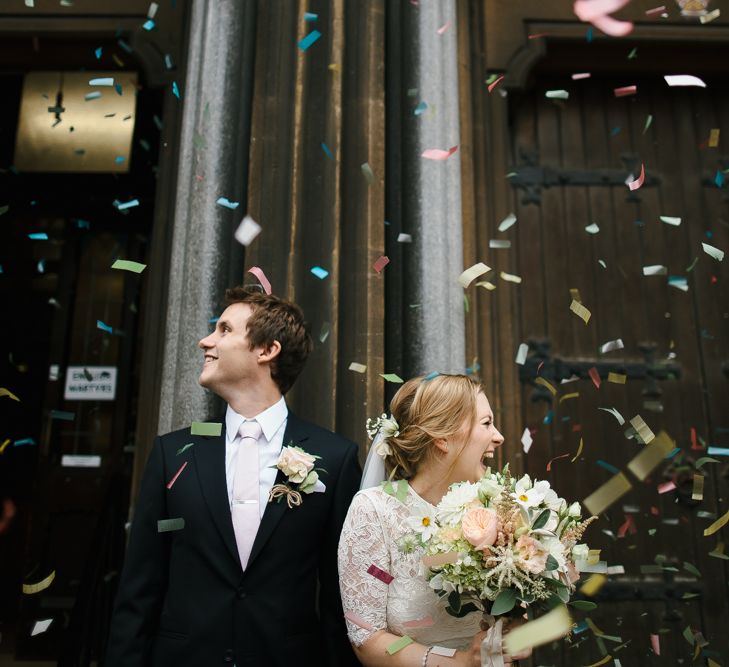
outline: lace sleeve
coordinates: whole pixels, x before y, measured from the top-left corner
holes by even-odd
[[[360,492],[354,497],[343,526],[338,549],[338,560],[341,596],[344,612],[352,615],[372,627],[364,628],[349,619],[346,621],[350,642],[356,646],[360,646],[376,631],[387,628],[387,605],[388,585],[367,572],[371,564],[387,572],[390,572],[390,556],[384,530],[373,501],[367,492]]]

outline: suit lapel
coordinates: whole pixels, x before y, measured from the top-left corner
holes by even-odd
[[[193,451],[200,484],[203,496],[210,509],[215,524],[227,548],[240,568],[240,561],[232,521],[228,495],[225,464],[226,456],[225,427],[220,436],[198,436],[198,441]]]
[[[249,560],[248,567],[260,553],[286,511],[290,511],[285,500],[281,498],[280,502],[274,501],[268,503],[265,510],[254,542]],[[302,431],[300,421],[289,411],[283,440],[282,447],[288,446],[292,442],[296,445],[300,445],[306,448],[306,443],[302,441]],[[279,470],[274,484],[284,483],[286,479],[285,475]]]

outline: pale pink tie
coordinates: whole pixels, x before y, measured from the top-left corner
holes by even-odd
[[[231,509],[233,525],[242,568],[246,569],[256,534],[260,524],[259,491],[259,459],[258,440],[262,431],[261,426],[255,421],[243,421],[238,431],[239,438],[237,462],[233,486],[233,496]]]

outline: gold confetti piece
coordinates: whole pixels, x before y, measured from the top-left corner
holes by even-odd
[[[597,516],[631,489],[632,485],[624,473],[620,472],[611,479],[600,487],[584,500],[583,504],[593,516]]]
[[[335,72],[339,73],[340,72],[340,68],[339,64],[335,63],[332,63],[328,65],[328,69]]]
[[[693,481],[692,500],[703,500],[704,480],[704,476],[697,474],[693,474]]]
[[[519,276],[514,274],[510,274],[502,271],[500,274],[501,279],[518,284],[522,283],[522,278]]]
[[[580,396],[580,392],[574,392],[563,395],[561,398],[560,396],[559,402],[560,404],[564,401],[577,398]]]
[[[704,15],[699,16],[700,23],[703,24],[709,23],[717,18],[722,14],[719,8],[718,8]],[[709,660],[710,663],[714,661]]]
[[[608,382],[619,384],[626,384],[627,376],[624,374],[620,374],[612,372],[608,372]]]
[[[535,384],[541,385],[550,391],[553,396],[555,396],[558,390],[548,381],[542,377],[537,377],[535,380]]]
[[[725,545],[723,541],[718,541],[717,545],[713,551],[709,552],[709,556],[725,560],[729,560],[729,556],[725,555]]]
[[[594,565],[598,563],[600,559],[601,549],[589,549],[588,552],[587,564]]]
[[[486,281],[480,281],[476,283],[475,282],[475,286],[485,287],[484,288],[490,291],[496,289],[496,285],[490,282]]]
[[[428,568],[436,567],[441,565],[455,563],[459,557],[457,552],[452,551],[448,552],[429,556],[424,556],[422,559],[423,565]]]
[[[612,656],[609,654],[603,658],[599,661],[586,666],[584,667],[598,667],[606,664],[612,660]]]
[[[407,646],[413,643],[413,639],[406,635],[404,635],[397,640],[385,648],[390,655],[393,655],[403,649]]]
[[[721,665],[710,658],[707,658],[708,663],[708,667],[721,667]],[[716,11],[717,12],[719,12],[718,8]]]
[[[11,443],[11,439],[7,438],[0,446],[0,454],[4,454],[4,452],[7,446]]]
[[[365,373],[366,371],[367,366],[356,362],[352,362],[347,369],[358,373]]]
[[[563,637],[571,630],[572,621],[565,605],[560,605],[539,619],[528,622],[512,630],[505,636],[504,641],[507,652],[512,655]]]
[[[202,422],[192,422],[191,429],[191,435],[212,436],[219,436],[222,432],[222,423]]]
[[[637,415],[629,421],[630,423],[636,431],[644,444],[649,444],[656,436],[644,421],[640,415]]]
[[[708,146],[713,148],[718,147],[720,135],[720,129],[711,129],[708,142]]]
[[[584,321],[586,325],[588,324],[591,314],[589,310],[579,302],[573,299],[569,309],[573,312]]]
[[[590,597],[594,597],[600,589],[604,586],[607,581],[607,577],[602,574],[594,574],[580,587],[580,592],[584,595]]]
[[[675,448],[675,443],[665,431],[660,431],[653,441],[651,445],[646,445],[627,465],[627,467],[635,477],[642,481],[664,460],[666,455]]]
[[[574,457],[574,458],[571,459],[571,463],[574,463],[578,458],[581,454],[583,450],[583,439],[581,436],[578,449]]]
[[[578,302],[579,303],[581,303],[581,298],[580,294],[579,289],[575,288],[570,288],[569,290],[571,299]]]
[[[5,396],[7,396],[12,399],[19,402],[20,400],[17,396],[4,387],[0,387],[0,397]]]
[[[22,584],[22,592],[25,594],[34,594],[42,591],[48,588],[54,580],[56,573],[54,569],[46,578],[37,583],[33,584]]]
[[[725,525],[729,522],[729,510],[725,514],[703,531],[704,536],[709,536],[715,533],[719,530]]]
[[[134,261],[117,259],[111,266],[112,269],[116,269],[125,270],[136,273],[141,273],[146,267],[146,265]]]
[[[458,281],[463,288],[467,288],[474,279],[490,271],[492,269],[480,261],[479,262],[468,268],[459,276]]]

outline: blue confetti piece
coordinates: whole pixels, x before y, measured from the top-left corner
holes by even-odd
[[[440,373],[436,371],[433,371],[423,378],[423,381],[429,381],[440,375]]]
[[[472,367],[467,367],[464,372],[468,375],[474,374],[479,371],[481,367],[479,363],[477,362],[476,361]]]
[[[314,22],[318,20],[318,14],[309,12],[305,12],[304,18],[305,22]]]
[[[159,116],[155,115],[153,115],[153,120],[157,129],[161,131],[163,127],[163,125],[162,121]]]
[[[94,52],[96,59],[100,59],[102,55],[103,51],[103,48],[101,47],[97,47]]]
[[[177,84],[176,81],[173,81],[172,86],[173,93],[179,100],[180,98],[180,92]]]
[[[593,41],[593,30],[594,29],[590,28],[587,31],[586,36],[586,40],[589,44],[590,43]]]
[[[90,222],[85,220],[79,219],[78,219],[74,222],[76,222],[78,228],[81,229],[90,229]]]
[[[706,237],[710,239],[713,237],[713,232],[712,232],[708,230],[705,232]]]
[[[714,180],[716,187],[720,188],[723,186],[724,182],[724,174],[719,170],[717,170],[716,175]]]
[[[415,107],[413,114],[417,116],[422,114],[427,110],[428,106],[426,102],[422,101]]]
[[[314,30],[307,35],[298,43],[298,47],[303,51],[305,51],[321,37],[321,33],[317,30]]]
[[[620,133],[621,129],[619,126],[615,126],[617,127],[612,128],[611,132],[611,136],[615,136]]]
[[[4,271],[2,265],[0,265],[0,274],[4,274]]]
[[[164,59],[166,69],[169,70],[173,69],[173,62],[171,57],[170,54],[165,54]]]
[[[119,96],[122,96],[123,92],[122,84],[116,83],[115,82],[114,87],[115,90]]]
[[[113,334],[113,328],[100,320],[97,320],[96,323],[97,328],[102,330],[108,333]]]
[[[126,41],[122,39],[118,39],[117,44],[124,50],[129,54],[133,53],[133,49],[132,48]]]
[[[124,203],[116,202],[115,205],[118,210],[125,210],[129,208],[135,207],[139,205],[139,199],[134,199]]]
[[[32,240],[48,240],[48,236],[47,233],[30,233],[29,235],[28,233],[28,238]]]
[[[214,324],[218,322],[220,318],[219,316],[215,316],[217,317],[210,318],[208,321],[208,323]]]
[[[321,146],[327,156],[333,161],[334,161],[334,159],[333,155],[330,150],[326,144],[327,143],[321,142]]]
[[[37,272],[43,274],[45,271],[45,259],[42,259],[38,261],[37,266]]]
[[[116,156],[115,159],[115,163],[120,164],[124,162],[125,160],[124,156]]]
[[[671,451],[665,457],[666,460],[671,459],[677,455],[681,450],[678,446]]]
[[[150,31],[154,29],[156,24],[155,24],[154,20],[150,19],[148,19],[142,26],[144,30]]]
[[[589,628],[589,626],[586,621],[583,620],[572,629],[573,634],[579,634],[585,631]]]
[[[56,410],[51,410],[50,415],[51,419],[55,419],[67,421],[75,421],[75,413],[66,411]]]
[[[89,101],[100,98],[102,97],[102,93],[98,91],[94,91],[89,93],[84,96],[85,101]]]
[[[318,266],[313,266],[310,271],[317,277],[322,280],[326,278],[329,274],[329,272],[323,268]]]
[[[25,439],[21,439],[14,441],[13,445],[15,446],[32,445],[36,445],[35,439],[31,438],[23,438]]]
[[[607,470],[613,474],[617,474],[620,472],[619,469],[603,460],[599,459],[596,462],[596,463]]]
[[[231,210],[235,210],[239,206],[239,202],[233,202],[229,200],[225,197],[221,197],[215,202],[219,205],[227,208]]]
[[[724,456],[729,456],[729,448],[725,447],[709,446],[707,452],[708,455],[713,456],[711,455]]]
[[[550,410],[545,416],[543,419],[543,424],[551,424],[553,420],[554,414],[554,410]]]

